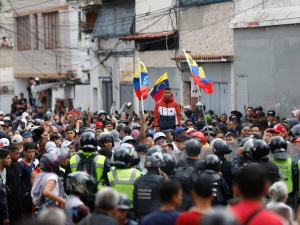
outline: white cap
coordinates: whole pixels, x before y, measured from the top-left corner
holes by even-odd
[[[191,105],[187,105],[182,107],[184,108],[182,109],[187,109],[191,110]]]
[[[162,132],[158,132],[154,134],[153,140],[155,141],[157,138],[162,137],[166,138],[166,135]]]
[[[26,112],[23,112],[22,115],[23,118],[25,118],[29,116],[30,115]]]
[[[0,111],[0,115],[4,115],[4,112],[2,111]]]
[[[75,141],[76,140],[70,141],[66,140],[62,142],[64,143],[61,144],[61,148],[69,148],[69,145],[73,144]]]
[[[0,125],[4,125],[3,126],[5,125],[3,121],[0,121]]]
[[[12,139],[12,144],[18,144],[22,142],[23,140],[22,136],[20,135],[14,135]]]
[[[9,146],[9,144],[10,144],[8,139],[6,138],[1,138],[0,141],[0,147],[5,146]]]

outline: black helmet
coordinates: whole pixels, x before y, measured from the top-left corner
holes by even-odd
[[[202,143],[199,141],[195,139],[191,139],[187,141],[186,146],[186,151],[188,156],[197,156],[199,155],[201,151]]]
[[[246,151],[250,153],[249,155],[254,161],[258,161],[265,157],[269,154],[269,147],[267,143],[264,140],[251,138],[244,144],[244,151]]]
[[[140,161],[140,157],[136,150],[135,151],[135,147],[132,145],[128,143],[123,143],[121,146],[129,149],[131,153],[132,157],[132,161],[131,165],[134,166],[135,166],[139,165]]]
[[[132,156],[131,151],[130,149],[126,147],[120,146],[115,150],[113,155],[114,159],[114,164],[119,165],[121,165],[126,166],[129,162],[131,165],[133,157]]]
[[[207,155],[204,161],[204,164],[205,170],[211,170],[217,172],[221,171],[220,170],[221,161],[219,159],[216,155],[212,154],[208,155]]]
[[[164,165],[161,166],[161,170],[168,175],[172,175],[174,172],[175,167],[176,163],[172,155],[166,153],[164,154],[163,155]]]
[[[245,137],[247,138],[243,138],[240,143],[240,147],[243,147],[246,142],[247,141],[251,138],[249,137]]]
[[[275,136],[270,140],[270,144],[269,144],[272,155],[274,158],[283,159],[287,159],[289,156],[287,152],[286,153],[287,147],[287,142],[280,136]]]
[[[93,193],[97,183],[95,179],[87,173],[82,171],[77,171],[67,175],[66,189],[72,193],[77,193],[86,196],[92,193]]]
[[[83,132],[80,138],[80,149],[81,149],[85,151],[95,151],[97,148],[97,138],[95,132],[94,132],[90,130],[87,130]]]
[[[145,168],[158,168],[162,166],[162,164],[160,159],[154,156],[147,156],[145,160]]]
[[[287,142],[280,136],[277,136],[273,137],[270,141],[270,149],[272,153],[279,150],[282,151],[286,151],[287,147]]]
[[[233,151],[229,149],[229,147],[228,143],[222,140],[223,139],[218,139],[213,143],[212,147],[212,151],[213,149],[214,154],[219,155],[229,154]]]
[[[101,147],[104,147],[104,142],[108,140],[112,141],[112,147],[114,147],[114,138],[112,134],[113,133],[107,132],[102,132],[100,135],[99,140],[101,144]]]
[[[59,167],[63,160],[67,158],[68,154],[68,151],[65,149],[54,149],[56,150],[52,150],[51,153],[47,153],[43,154],[39,162],[40,168],[42,171],[47,172],[52,172],[57,174],[59,171]]]
[[[148,156],[154,156],[162,161],[160,162],[163,162],[163,155],[164,151],[162,147],[158,145],[156,145],[152,147],[148,150],[147,155]]]
[[[121,193],[120,192],[119,197],[118,209],[122,209],[129,210],[132,202],[129,198],[127,194]]]

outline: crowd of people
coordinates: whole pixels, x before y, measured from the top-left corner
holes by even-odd
[[[189,105],[181,107],[174,99],[171,90],[167,87],[161,100],[157,102],[154,110],[135,113],[130,102],[125,102],[119,112],[113,106],[109,113],[103,110],[92,112],[76,109],[68,110],[64,105],[64,100],[58,100],[54,110],[45,110],[45,105],[37,105],[36,109],[17,107],[16,112],[6,113],[0,111],[0,224],[94,225],[98,224],[113,225],[140,225],[231,224],[296,224],[300,191],[300,159],[298,151],[300,147],[300,109],[295,110],[285,118],[279,118],[274,110],[269,110],[265,113],[262,107],[248,107],[243,114],[235,110],[229,114],[216,115],[212,109],[207,109],[200,101],[193,108]]]

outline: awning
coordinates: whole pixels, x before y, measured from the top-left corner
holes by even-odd
[[[257,27],[274,26],[279,25],[296,24],[300,23],[300,6],[297,6],[293,7],[285,7],[273,8],[257,10],[249,10],[241,13],[236,16],[230,23],[230,28],[234,29],[239,28],[250,28]]]
[[[36,85],[36,92],[40,92],[46,90],[55,86],[59,86],[65,83],[63,82],[54,82],[56,83],[52,83],[44,84]]]
[[[233,60],[233,56],[208,56],[192,55],[192,58],[197,62],[232,62]],[[184,56],[178,56],[173,58],[172,59],[172,60],[179,61],[186,61],[186,57]]]
[[[173,31],[164,31],[166,32],[161,32],[147,33],[141,34],[129,35],[121,37],[120,40],[130,40],[147,39],[153,39],[163,37],[173,36],[176,33]]]

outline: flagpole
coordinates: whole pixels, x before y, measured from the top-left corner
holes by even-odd
[[[141,102],[142,114],[144,114],[144,106],[143,101],[142,86],[141,73],[140,60],[138,57],[138,63],[139,77],[140,88],[141,98]]]
[[[201,101],[201,106],[204,116],[205,125],[207,129],[208,134],[209,142],[211,142],[210,133],[209,131],[207,122],[205,113],[204,109],[203,104]],[[185,49],[183,49],[183,52],[185,56],[187,62],[190,69],[191,74],[192,73],[191,66],[191,64],[188,58],[187,57]],[[197,88],[199,92],[198,100],[199,102],[199,98],[201,99],[200,95],[201,96],[202,96],[201,93],[201,91],[198,85],[197,84]],[[199,75],[200,77],[200,74]]]

